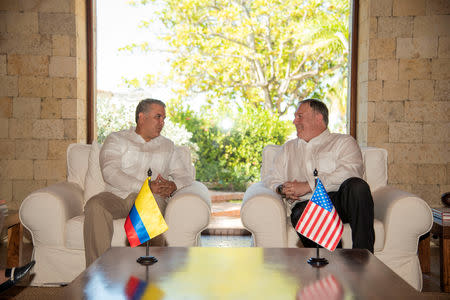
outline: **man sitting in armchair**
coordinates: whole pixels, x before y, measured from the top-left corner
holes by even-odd
[[[315,186],[314,175],[314,170],[317,169],[319,177],[323,183],[339,216],[344,223],[349,223],[352,231],[353,248],[367,249],[373,253],[374,249],[374,205],[369,185],[362,179],[363,173],[363,163],[361,151],[353,137],[344,134],[330,133],[328,129],[328,109],[324,103],[316,99],[307,99],[300,102],[293,122],[296,127],[298,138],[285,143],[274,159],[273,167],[267,177],[263,179],[265,186],[285,197],[291,206],[291,223],[295,227],[305,208]],[[315,243],[303,236],[298,234],[305,247],[316,247]]]
[[[147,175],[148,169],[152,170],[153,175],[150,187],[160,210],[163,215],[170,197],[175,191],[193,183],[192,172],[183,165],[176,152],[172,141],[160,135],[164,125],[165,115],[165,105],[162,101],[154,99],[147,99],[140,101],[136,109],[136,128],[111,133],[107,138],[101,150],[99,159],[106,190],[90,198],[85,207],[84,237],[86,268],[110,248],[113,235],[113,220],[127,216]],[[159,235],[150,241],[152,246],[161,246],[165,244],[163,236]]]

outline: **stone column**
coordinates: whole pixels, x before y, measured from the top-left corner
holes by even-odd
[[[435,0],[360,0],[360,7],[358,97],[358,140],[360,144],[379,147],[387,149],[389,154],[389,184],[414,193],[426,200],[432,206],[440,206],[440,194],[450,191],[450,118],[450,2]]]

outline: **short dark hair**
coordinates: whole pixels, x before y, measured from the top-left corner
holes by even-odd
[[[299,106],[304,103],[308,103],[314,112],[317,112],[321,114],[323,118],[323,120],[326,126],[328,126],[328,114],[329,114],[327,106],[321,101],[317,99],[311,98],[309,99],[307,99],[300,101],[298,106]]]
[[[144,113],[148,112],[151,105],[154,104],[162,106],[165,108],[166,107],[165,103],[160,100],[156,99],[148,98],[140,101],[136,108],[135,118],[136,124],[138,123],[139,115],[139,113],[143,112]]]

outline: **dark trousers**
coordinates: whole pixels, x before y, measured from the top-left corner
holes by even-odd
[[[352,230],[352,234],[353,248],[366,249],[373,253],[374,249],[374,243],[375,237],[373,225],[374,217],[374,205],[370,189],[367,183],[359,178],[353,177],[344,181],[337,192],[329,192],[328,194],[339,216],[343,223],[349,223]],[[291,215],[291,224],[295,227],[303,212],[308,202],[308,201],[298,203],[293,207]],[[317,246],[317,244],[302,235],[298,233],[303,245],[308,248]],[[339,248],[341,243],[338,244]]]

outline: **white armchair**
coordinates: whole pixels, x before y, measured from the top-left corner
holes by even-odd
[[[387,185],[387,151],[383,149],[370,147],[363,147],[362,151],[364,163],[364,178],[371,188],[374,204],[374,213],[375,217],[374,224],[375,236],[374,255],[417,290],[422,290],[422,276],[417,251],[419,237],[429,231],[432,225],[432,215],[431,210],[427,203],[415,195]],[[286,204],[279,195],[264,186],[262,182],[258,182],[249,187],[244,196],[241,211],[242,224],[251,232],[254,240],[254,245],[258,247],[302,247],[297,234],[290,221],[290,212]],[[263,161],[261,169],[261,179],[269,172],[274,156],[281,146],[269,145],[263,150]],[[342,240],[343,248],[352,248],[351,228],[349,224],[345,224]]]
[[[66,182],[57,183],[34,192],[25,198],[20,208],[19,215],[22,223],[31,233],[33,244],[33,258],[37,261],[34,268],[35,276],[30,284],[34,285],[56,285],[70,282],[85,269],[85,262],[83,232],[83,224],[84,220],[83,209],[84,203],[94,194],[103,190],[104,185],[98,164],[98,145],[72,144],[67,149],[67,159],[68,177]],[[192,185],[178,190],[168,202],[164,216],[169,229],[164,233],[168,246],[188,247],[199,245],[201,231],[208,226],[211,208],[211,199],[207,188],[201,183],[195,181]],[[124,229],[125,218],[114,220],[114,231],[112,246],[127,246],[127,240]],[[186,163],[191,164],[189,148],[185,147],[177,147]],[[192,167],[194,174],[196,170]]]

